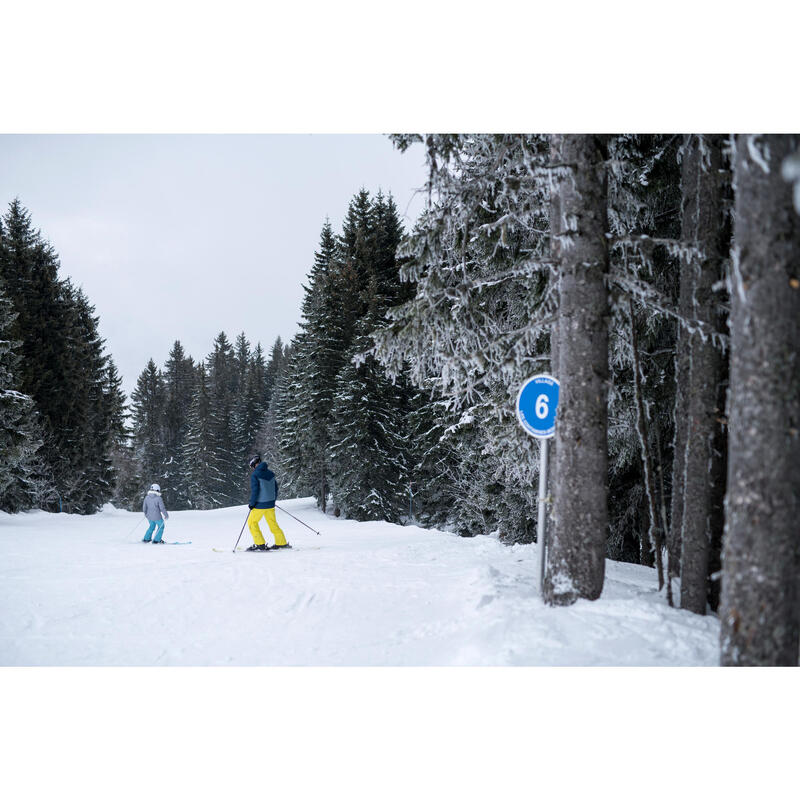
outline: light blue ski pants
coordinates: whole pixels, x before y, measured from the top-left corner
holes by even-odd
[[[153,541],[157,542],[161,540],[164,528],[164,521],[162,520],[154,521],[156,520],[151,520],[149,526],[144,535],[144,541],[147,542],[151,541],[151,536],[154,530],[156,530],[155,536],[153,536]]]

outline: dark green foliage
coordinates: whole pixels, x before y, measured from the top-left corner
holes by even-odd
[[[166,393],[162,374],[151,358],[146,367],[140,375],[132,395],[133,407],[133,436],[135,451],[141,466],[142,472],[148,485],[155,482],[164,483],[164,465],[166,460],[165,437],[165,417]]]
[[[10,300],[5,295],[0,280],[0,510],[15,512],[30,506],[33,500],[30,482],[35,471],[35,456],[42,443],[37,431],[35,406],[31,397],[20,392],[17,375],[20,359],[18,352],[20,343],[11,339],[10,331],[16,316]]]
[[[135,506],[150,483],[159,482],[169,507],[176,510],[192,508],[207,509],[245,502],[249,484],[247,462],[259,445],[259,433],[266,420],[270,390],[269,382],[279,372],[286,355],[280,343],[273,350],[279,363],[265,362],[261,345],[252,348],[244,333],[238,334],[234,347],[222,331],[215,339],[213,351],[196,366],[179,341],[175,342],[162,372],[152,360],[140,377],[133,398],[133,428],[134,452],[126,452],[124,445],[117,453],[116,459],[125,468],[117,494],[121,503]]]
[[[164,462],[161,470],[165,491],[169,491],[172,502],[171,507],[177,510],[188,508],[188,489],[186,485],[180,456],[189,431],[189,412],[196,383],[196,371],[193,359],[186,354],[180,341],[175,340],[162,374],[165,392],[163,437],[164,449]]]
[[[313,494],[324,511],[330,495],[338,511],[362,519],[400,519],[407,511],[407,438],[403,430],[410,389],[404,381],[392,385],[372,358],[366,355],[371,346],[370,333],[382,323],[384,311],[404,296],[399,279],[396,252],[402,231],[394,201],[379,193],[374,200],[363,189],[351,200],[340,237],[336,237],[329,222],[324,223],[303,302],[301,330],[292,342],[292,356],[273,403],[275,428],[279,444],[278,459],[288,490],[295,494]]]
[[[113,367],[98,331],[98,318],[84,293],[69,282],[58,279],[59,262],[54,250],[32,226],[30,215],[16,199],[4,217],[0,237],[0,275],[16,315],[9,332],[11,339],[20,342],[18,353],[21,357],[16,376],[20,392],[32,398],[36,411],[35,424],[44,443],[30,487],[31,491],[27,505],[42,505],[48,509],[87,513],[95,512],[112,496],[114,476],[110,452],[119,428],[121,400],[117,379],[108,371]]]

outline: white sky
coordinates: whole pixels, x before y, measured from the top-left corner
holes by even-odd
[[[213,338],[223,329],[232,340],[242,331],[253,344],[260,340],[267,353],[278,335],[287,343],[297,331],[303,288],[327,214],[338,234],[349,200],[362,187],[392,193],[407,229],[423,206],[424,156],[421,145],[400,154],[385,135],[300,135],[0,135],[0,198],[4,211],[15,196],[32,212],[33,223],[61,256],[61,275],[82,286],[100,317],[100,329],[129,394],[150,356],[162,366],[175,339],[180,339],[186,351],[198,360],[211,351]]]

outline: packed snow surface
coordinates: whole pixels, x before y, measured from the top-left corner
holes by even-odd
[[[44,513],[0,514],[0,665],[32,666],[301,665],[392,666],[431,665],[717,665],[719,620],[669,608],[657,587],[654,569],[608,561],[602,599],[562,608],[545,607],[537,593],[535,545],[506,546],[493,536],[462,538],[448,533],[380,522],[359,523],[323,515],[311,499],[281,501],[280,505],[320,532],[318,536],[278,509],[277,518],[294,550],[263,553],[231,552],[247,513],[247,507],[170,513],[164,540],[193,542],[182,547],[142,544],[143,516],[109,507],[93,516]],[[239,546],[253,543],[246,527]]]

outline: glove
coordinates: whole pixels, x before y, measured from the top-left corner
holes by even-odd
[[[251,504],[250,505],[249,503],[248,508],[252,510],[255,506]]]

